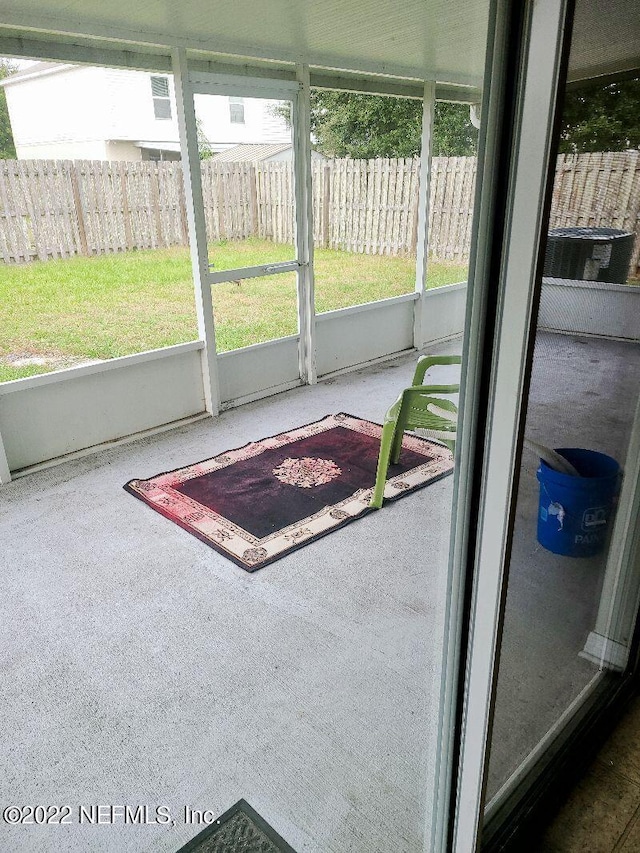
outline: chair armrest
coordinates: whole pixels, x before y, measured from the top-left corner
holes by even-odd
[[[444,410],[457,414],[458,408],[454,402],[439,395],[457,393],[459,387],[455,386],[416,386],[406,389],[402,394],[400,399],[404,405],[412,405],[412,400],[418,398],[422,401],[426,400],[435,403]]]
[[[422,394],[438,395],[439,394],[455,394],[459,393],[460,388],[459,384],[451,384],[449,385],[414,385],[406,391],[416,391]]]

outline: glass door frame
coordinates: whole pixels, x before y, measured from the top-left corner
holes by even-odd
[[[493,2],[479,153],[475,227],[463,355],[466,366],[460,396],[462,421],[458,442],[450,573],[451,610],[445,648],[440,726],[441,742],[439,800],[432,849],[464,853],[487,848],[512,837],[515,822],[533,814],[554,786],[563,785],[576,768],[576,756],[584,752],[585,739],[605,730],[606,717],[631,691],[638,665],[637,583],[633,588],[634,612],[626,618],[634,623],[634,642],[623,680],[602,670],[580,697],[509,791],[504,791],[489,816],[485,811],[485,793],[505,607],[516,492],[542,275],[543,239],[548,222],[561,92],[566,82],[574,0],[529,0],[522,4]],[[635,465],[620,506],[613,540],[619,559],[613,570],[612,612],[629,585],[630,569],[640,563],[640,534],[632,534],[631,520],[640,503],[639,465]],[[631,441],[638,443],[639,424]],[[442,817],[448,810],[449,824]]]

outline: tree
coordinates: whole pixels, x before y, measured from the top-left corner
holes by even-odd
[[[311,130],[317,150],[329,157],[350,157],[357,158],[418,156],[420,152],[422,104],[416,100],[325,90],[313,90],[311,94]],[[591,151],[616,151],[640,148],[640,77],[611,83],[593,82],[567,92],[562,119],[560,150],[563,154]],[[468,105],[436,102],[432,148],[434,156],[467,156],[477,154],[477,131],[470,122]],[[276,108],[277,113],[288,119],[288,113],[282,108]]]
[[[422,102],[416,100],[324,90],[311,92],[311,129],[316,148],[322,153],[331,157],[371,158],[376,157],[411,157],[419,155],[421,146]],[[469,155],[476,153],[477,131],[470,122],[468,105],[437,102],[435,111],[433,152],[436,156]]]
[[[361,159],[380,157],[419,157],[421,146],[422,102],[417,100],[325,90],[311,90],[311,131],[315,149],[329,157],[349,157]],[[476,154],[477,146],[477,130],[471,124],[468,105],[437,102],[435,108],[433,151],[434,156],[463,156]],[[276,104],[272,112],[290,122],[289,104]]]
[[[640,95],[640,77],[606,84],[593,83],[586,86],[567,91],[562,116],[560,147],[560,153],[576,153],[594,151],[617,151],[640,148],[640,113],[638,106]]]
[[[196,118],[197,140],[199,159],[204,160],[211,158],[214,154],[211,143],[207,137],[203,128],[202,121],[200,118]]]
[[[441,102],[436,102],[435,108],[432,152],[434,156],[473,156],[477,154],[478,131],[471,122],[469,105]]]
[[[4,88],[0,87],[0,159],[16,159],[16,153],[6,98],[6,94]],[[0,79],[3,79],[18,70],[18,66],[6,59],[0,59]]]
[[[411,157],[419,153],[421,130],[421,104],[416,101],[334,91],[313,91],[311,97],[311,130],[317,150],[329,157],[373,158],[378,157]]]

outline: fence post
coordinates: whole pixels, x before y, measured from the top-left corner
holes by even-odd
[[[75,161],[70,163],[70,175],[75,212],[78,229],[81,253],[86,256],[90,255],[87,239],[84,214],[83,210],[77,171],[78,167]]]
[[[157,163],[152,163],[150,176],[151,184],[151,192],[156,233],[157,247],[161,246],[163,242],[163,234],[161,217],[160,212],[160,193],[158,167]]]
[[[631,174],[630,182],[631,188],[627,205],[627,215],[623,218],[623,222],[621,227],[625,227],[625,221],[627,217],[630,221],[624,230],[633,231],[636,235],[628,275],[628,277],[636,278],[640,264],[640,153],[636,152],[631,153],[627,152],[626,156]]]
[[[331,168],[328,164],[323,167],[323,190],[322,229],[322,244],[324,248],[329,248],[330,242],[330,223],[329,225],[330,209],[331,181]]]
[[[36,180],[37,170],[37,161],[26,162],[22,161],[16,161],[17,165],[17,175],[18,183],[22,190],[25,200],[28,219],[30,226],[33,249],[32,253],[40,260],[46,261],[48,258],[46,248],[42,240],[39,219],[36,214],[36,210],[33,201],[33,194],[38,195]]]
[[[250,211],[251,235],[255,237],[259,236],[258,217],[258,203],[257,172],[255,165],[251,165],[249,168],[249,189]]]
[[[127,181],[127,168],[126,164],[123,160],[120,164],[120,178],[122,201],[122,205],[125,236],[125,247],[129,251],[134,249],[133,235],[131,225],[131,215],[128,202]]]
[[[217,197],[218,223],[219,239],[222,240],[226,238],[225,213],[225,201],[223,181],[223,177],[225,170],[225,164],[221,164],[217,170]]]

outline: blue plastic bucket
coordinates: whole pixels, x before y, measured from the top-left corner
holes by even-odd
[[[556,451],[572,463],[581,476],[573,476],[553,470],[542,459],[536,475],[540,485],[537,539],[541,545],[553,553],[573,557],[591,557],[600,552],[604,546],[614,512],[614,505],[618,490],[620,469],[616,460],[602,453],[585,449],[563,448]]]

